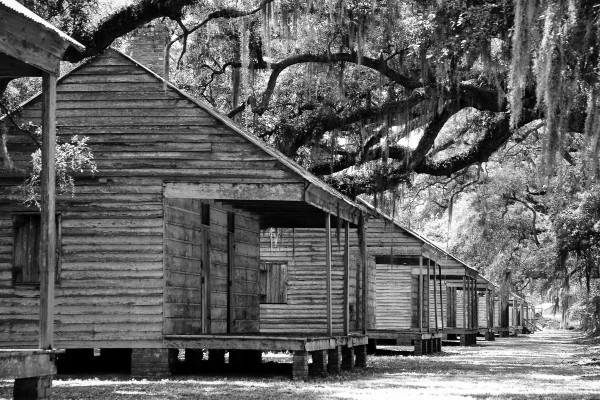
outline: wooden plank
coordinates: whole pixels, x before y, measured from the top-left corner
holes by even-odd
[[[344,335],[348,335],[350,331],[350,312],[349,308],[350,306],[349,295],[350,289],[349,285],[350,263],[350,245],[349,222],[345,220],[344,227],[345,227],[344,232],[345,232],[344,239],[344,275],[343,292],[344,299],[343,320],[343,329]]]
[[[362,331],[366,336],[367,332],[368,297],[367,299],[368,291],[368,263],[366,224],[366,220],[365,213],[361,211],[358,220],[358,230],[360,251],[362,260],[362,271],[363,285],[362,296],[363,316],[362,314],[363,322]]]
[[[328,212],[325,215],[325,225],[326,247],[326,287],[327,321],[327,333],[330,337],[332,334],[332,300],[331,295],[332,291],[331,286],[331,282],[332,262],[331,258],[332,254],[331,243],[331,216]]]
[[[336,344],[335,339],[325,337],[321,338],[291,337],[257,336],[250,336],[200,335],[169,335],[165,337],[164,346],[168,348],[189,348],[212,349],[244,350],[283,351],[309,351],[324,350],[334,348]]]
[[[55,162],[56,128],[55,116],[56,112],[56,75],[44,73],[42,81],[43,98],[42,161],[41,184],[41,197],[42,253],[40,269],[40,297],[39,348],[44,349],[53,349],[54,304],[54,291],[56,263],[56,253],[55,182]]]
[[[164,191],[165,197],[209,199],[246,200],[299,201],[303,201],[304,183],[279,183],[275,184],[255,183],[250,183],[246,184],[242,183],[198,183],[174,182],[165,184]]]
[[[423,274],[423,257],[422,254],[419,258],[419,264],[418,287],[418,298],[419,306],[418,310],[419,316],[419,329],[422,333],[423,329],[423,311],[424,299],[425,293],[424,295]]]

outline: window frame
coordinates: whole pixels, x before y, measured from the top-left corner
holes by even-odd
[[[288,304],[289,272],[289,264],[287,260],[282,261],[261,261],[259,271],[259,304],[271,305],[272,304]],[[263,288],[262,278],[263,274],[266,274],[267,283],[268,285],[269,270],[276,265],[280,268],[285,267],[285,280],[283,283],[281,290],[283,290],[279,297],[283,298],[283,301],[279,302],[268,301],[268,286]]]
[[[12,232],[12,253],[11,264],[12,284],[13,288],[24,288],[39,289],[40,285],[38,273],[38,282],[18,282],[16,279],[16,242],[17,238],[16,221],[17,217],[32,216],[37,216],[40,220],[40,231],[41,229],[41,213],[34,211],[25,211],[21,212],[14,212],[11,214]],[[62,268],[62,214],[59,212],[55,213],[56,233],[56,246],[55,250],[56,256],[55,279],[55,285],[60,285]]]

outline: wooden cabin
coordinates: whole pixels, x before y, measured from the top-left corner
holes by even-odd
[[[56,344],[66,350],[123,349],[129,351],[133,375],[166,374],[171,371],[178,349],[185,349],[186,357],[198,357],[198,350],[208,350],[210,363],[223,364],[225,351],[229,351],[230,363],[250,364],[259,360],[262,351],[293,351],[293,377],[307,377],[309,352],[313,352],[314,370],[324,369],[328,351],[331,371],[355,361],[351,350],[356,350],[356,364],[366,364],[366,347],[364,293],[355,302],[354,326],[344,317],[345,328],[339,333],[338,304],[331,300],[338,288],[332,285],[331,234],[321,235],[314,273],[328,285],[324,296],[300,309],[320,308],[326,317],[312,332],[276,329],[261,333],[261,261],[260,232],[271,228],[284,229],[314,228],[326,233],[339,224],[347,229],[356,229],[364,217],[359,207],[207,105],[192,98],[143,65],[116,50],[109,49],[60,78],[57,85],[57,120],[59,141],[65,141],[75,134],[87,136],[99,170],[93,175],[77,176],[75,195],[60,195],[56,206],[60,260],[56,276]],[[39,292],[35,281],[15,282],[13,255],[20,247],[32,246],[31,236],[17,234],[39,218],[11,190],[24,179],[17,173],[3,177],[0,201],[0,241],[3,247],[0,293],[2,297],[0,347],[34,344],[37,333],[35,299]],[[16,162],[24,166],[34,148],[29,138],[13,133],[7,142]],[[24,104],[20,120],[40,121],[42,97],[36,96]],[[354,259],[357,287],[366,292],[366,254],[364,250]],[[346,274],[351,266],[344,260]],[[356,236],[365,238],[360,228]],[[162,51],[162,45],[149,45]],[[308,270],[306,280],[313,280]]]
[[[441,341],[442,321],[438,316],[441,311],[442,301],[439,285],[438,262],[441,252],[436,246],[419,235],[395,221],[363,200],[358,201],[371,210],[371,216],[367,223],[368,236],[367,241],[368,254],[374,265],[375,285],[372,301],[375,317],[369,320],[368,334],[371,347],[376,349],[377,343],[390,342],[399,345],[413,345],[415,355],[422,355],[441,351]]]
[[[478,308],[478,326],[480,335],[484,336],[485,340],[491,341],[495,340],[494,332],[495,312],[494,302],[496,287],[492,282],[481,275],[478,275],[477,280]]]
[[[476,344],[476,339],[478,331],[478,304],[477,286],[478,272],[453,256],[446,254],[438,260],[441,267],[440,276],[442,281],[443,309],[443,337],[447,340],[455,340],[459,339],[461,345],[467,346]]]
[[[18,307],[19,301],[6,297],[6,290],[10,286],[12,268],[8,241],[0,236],[0,289],[3,299],[0,307],[4,314],[0,319],[0,335],[9,339],[0,351],[0,379],[14,379],[14,398],[46,399],[50,396],[53,376],[56,372],[54,361],[56,354],[53,335],[54,307],[54,271],[56,267],[54,210],[55,206],[54,183],[54,170],[55,160],[54,151],[56,135],[55,121],[56,115],[56,83],[61,61],[67,51],[84,51],[83,46],[14,0],[0,0],[0,81],[23,77],[42,77],[42,92],[39,106],[43,114],[40,122],[42,126],[42,168],[39,225],[38,251],[33,262],[38,281],[34,296],[25,297],[20,300],[27,303],[30,311],[29,321],[32,339],[26,343],[10,340],[12,333],[11,317],[15,314],[6,311],[14,305]],[[3,220],[0,224],[0,232],[6,227]],[[0,178],[4,171],[0,168]]]
[[[523,298],[514,293],[511,292],[509,296],[509,310],[510,320],[509,331],[512,336],[516,336],[519,334],[523,333]]]
[[[366,221],[368,265],[368,317],[367,324],[370,346],[375,347],[378,340],[414,346],[415,354],[425,354],[441,350],[441,331],[435,324],[435,311],[439,306],[438,288],[434,288],[435,264],[438,254],[434,246],[394,222],[388,217],[378,212],[367,203],[360,201],[370,212],[370,218]],[[268,282],[269,288],[287,288],[287,293],[279,295],[266,290],[275,301],[266,300],[261,306],[260,331],[266,333],[283,330],[311,332],[320,327],[325,320],[323,301],[326,288],[323,278],[325,271],[318,268],[322,260],[321,250],[324,242],[323,231],[314,229],[288,229],[265,232],[261,239],[261,259],[265,270],[275,267],[285,273],[286,279],[277,274]],[[332,301],[334,305],[333,324],[334,333],[344,331],[343,317],[348,313],[352,329],[360,329],[360,322],[356,318],[362,287],[357,283],[356,262],[360,253],[359,242],[356,230],[351,230],[348,237],[339,230],[332,233],[333,251],[332,255],[333,293]],[[348,256],[350,265],[349,282],[344,279],[344,261]],[[345,301],[343,297],[346,292],[351,293],[348,310],[343,307]]]

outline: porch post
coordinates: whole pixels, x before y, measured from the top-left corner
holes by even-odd
[[[418,293],[419,297],[419,305],[418,309],[419,313],[419,331],[423,333],[423,309],[424,299],[423,270],[423,258],[422,253],[419,257],[419,277],[418,281],[419,285]]]
[[[331,221],[330,214],[326,213],[325,227],[326,241],[326,279],[327,303],[326,307],[327,311],[327,335],[332,337],[332,311],[331,288],[331,225]]]
[[[349,335],[349,275],[350,253],[349,221],[345,221],[345,229],[344,252],[344,305],[343,316],[344,322],[343,331],[344,335]]]
[[[464,275],[463,276],[463,303],[462,301],[463,309],[463,329],[466,329],[466,285],[466,279]]]
[[[434,262],[433,269],[433,273],[434,281],[433,279],[434,297],[434,306],[435,324],[435,328],[436,334],[438,331],[438,326],[437,299],[437,289],[436,282],[437,276],[436,272],[435,263]],[[429,260],[429,263],[431,263],[431,260]]]
[[[42,256],[40,260],[40,300],[39,345],[40,349],[49,349],[53,348],[54,300],[56,257],[55,176],[56,113],[56,75],[44,72],[42,80],[43,101],[42,118],[42,159],[41,182],[41,236]]]
[[[442,281],[441,266],[439,263],[438,265],[439,278],[440,298],[440,310],[441,324],[441,328],[443,332],[444,330],[444,323],[443,304],[443,300]]]
[[[363,321],[363,333],[367,335],[368,307],[368,270],[367,259],[368,261],[367,251],[365,219],[365,215],[362,211],[359,218],[359,244],[361,251],[362,264],[363,274],[363,288],[362,293],[363,309],[363,313],[362,317]]]

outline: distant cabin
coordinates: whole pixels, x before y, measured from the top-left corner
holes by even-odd
[[[478,305],[477,284],[478,272],[453,256],[447,254],[439,260],[441,267],[442,289],[444,308],[444,337],[448,340],[453,340],[460,339],[460,344],[465,346],[475,344],[477,339],[478,327]]]
[[[327,228],[327,222],[357,228],[362,209],[206,105],[191,98],[131,58],[111,48],[59,79],[57,90],[57,125],[59,142],[67,142],[72,135],[87,136],[99,171],[93,175],[77,175],[75,195],[59,195],[56,212],[59,263],[56,276],[56,347],[68,349],[129,349],[132,374],[169,372],[175,349],[210,350],[214,359],[223,362],[221,350],[242,351],[287,350],[294,352],[294,377],[306,377],[309,352],[333,351],[330,362],[336,363],[334,355],[343,348],[357,348],[356,363],[364,365],[366,337],[355,322],[365,318],[363,309],[354,303],[354,324],[341,342],[334,338],[320,314],[318,334],[310,338],[301,330],[273,330],[270,339],[261,339],[261,303],[286,301],[281,297],[270,297],[264,291],[265,267],[270,280],[277,273],[289,284],[294,276],[293,264],[285,268],[261,266],[260,232],[272,228]],[[3,173],[0,188],[0,304],[0,347],[27,346],[37,341],[39,215],[34,208],[25,208],[13,189],[24,181],[22,172]],[[7,147],[18,168],[25,168],[35,147],[30,137],[10,131]],[[317,265],[288,289],[287,300],[304,289],[302,281],[324,280],[326,245],[322,236],[316,242]],[[314,308],[333,315],[336,329],[339,323],[339,299],[328,306],[321,292],[295,317],[301,321]],[[41,122],[41,96],[37,96],[25,103],[17,120]],[[364,278],[355,274],[365,269],[361,260],[353,260],[353,282],[358,288]],[[338,279],[339,271],[333,270],[334,279]],[[340,290],[334,282],[333,294]]]
[[[441,351],[441,321],[436,318],[435,311],[441,312],[441,294],[436,269],[439,252],[430,244],[378,212],[367,203],[361,201],[362,205],[368,208],[370,215],[366,222],[367,251],[368,313],[367,329],[371,349],[375,348],[378,341],[413,346],[417,355]],[[314,301],[325,294],[324,270],[320,266],[322,262],[323,231],[315,229],[287,229],[264,233],[261,238],[261,260],[266,278],[269,294],[262,300],[261,309],[260,328],[263,333],[284,330],[304,332],[314,332],[324,322],[323,301]],[[357,318],[362,290],[356,265],[360,252],[356,230],[349,230],[349,251],[345,247],[345,235],[343,230],[336,230],[332,232],[333,252],[333,304],[341,304],[346,289],[350,292],[350,301],[348,311],[353,330],[361,326]],[[334,332],[342,332],[343,308],[334,315]],[[343,261],[347,257],[350,262],[350,278],[346,283],[343,273]],[[280,294],[270,293],[273,289],[286,291]],[[269,301],[277,298],[281,301]]]

